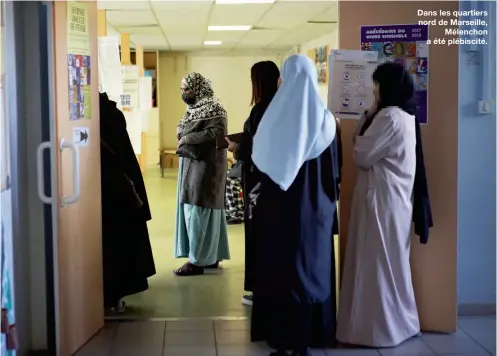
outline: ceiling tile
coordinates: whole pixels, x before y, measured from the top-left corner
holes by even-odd
[[[220,5],[215,5],[211,14],[209,22],[209,25],[217,25],[221,26],[234,25],[255,25],[274,4],[260,4],[224,5]]]
[[[241,31],[210,31],[206,33],[206,35],[205,40],[212,41],[220,40],[224,43],[232,43],[237,44],[246,34],[247,36],[247,32]]]
[[[173,36],[168,36],[168,41],[171,46],[172,51],[173,50],[177,50],[178,47],[186,46],[187,47],[194,47],[198,48],[203,47],[203,38],[197,36],[175,35],[171,35]]]
[[[118,32],[130,32],[132,43],[151,49],[186,51],[206,51],[210,53],[215,50],[228,51],[234,48],[250,51],[257,49],[286,50],[295,45],[301,44],[336,30],[336,24],[308,24],[307,21],[337,21],[338,7],[336,0],[278,0],[273,4],[214,5],[214,0],[160,0],[124,1],[110,0],[98,2],[98,7],[107,9],[108,30],[109,36]],[[249,31],[225,31],[207,32],[207,25],[253,25],[256,29]],[[218,40],[224,43],[220,46],[203,46],[203,40]],[[167,38],[162,37],[163,31]]]
[[[150,9],[150,5],[148,1],[144,0],[140,1],[117,1],[97,1],[97,5],[98,9],[102,9],[123,10],[129,10]]]
[[[206,2],[198,1],[192,1],[192,2],[183,0],[179,1],[177,0],[175,1],[152,1],[150,4],[152,8],[155,12],[163,12],[168,13],[171,15],[177,15],[181,17],[189,17],[192,22],[196,15],[204,13],[209,13],[211,9],[214,5],[213,1]]]
[[[112,26],[108,23],[107,24],[107,36],[115,36],[120,38],[120,33],[116,28]]]
[[[142,35],[153,35],[151,36],[157,35],[162,36],[162,32],[160,27],[156,25],[157,26],[136,26],[116,27],[116,29],[121,33],[139,34]]]
[[[335,3],[333,5],[329,7],[324,11],[311,17],[309,21],[334,21],[338,22],[339,15],[338,10],[338,5],[339,4]]]
[[[276,2],[270,11],[264,16],[262,20],[257,23],[257,27],[262,27],[274,29],[292,29],[299,25],[307,22],[310,18],[324,10],[330,6],[329,2],[311,1],[303,1],[295,2]]]
[[[328,3],[328,5],[333,2],[336,3],[339,1],[337,0],[276,0],[274,1],[281,2],[290,2],[307,3],[315,3],[319,2]]]
[[[292,46],[302,44],[308,42],[313,39],[317,38],[334,31],[338,28],[336,24],[306,24],[293,31],[286,32],[283,36],[279,37],[275,42],[267,48],[273,48],[273,45],[280,46]]]
[[[150,10],[112,10],[113,11],[108,10],[106,13],[107,21],[113,25],[117,27],[117,26],[142,25],[152,25],[157,23],[153,14]]]
[[[184,33],[189,34],[195,34],[203,37],[207,28],[209,15],[212,4],[208,3],[184,3],[154,2],[152,5],[156,14],[159,23],[166,34],[166,36],[173,34],[180,34]]]
[[[264,47],[274,42],[285,33],[284,31],[274,30],[252,30],[238,43],[237,48],[259,48]]]
[[[145,48],[143,49],[168,49],[167,41],[166,41],[162,35],[161,36],[155,35],[141,35],[143,34],[133,35],[133,33],[130,37],[131,41],[133,42],[135,46],[141,46]]]

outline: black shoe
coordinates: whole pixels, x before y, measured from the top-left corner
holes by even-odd
[[[278,351],[273,352],[268,355],[270,356],[291,356],[286,353],[286,352],[282,350],[278,350]]]
[[[219,268],[219,261],[217,261],[217,262],[211,265],[208,265],[203,268],[207,269],[215,269]]]
[[[296,351],[293,351],[291,355],[292,356],[308,356],[309,354],[308,350],[309,350],[308,348],[304,348],[304,349]]]
[[[243,220],[238,219],[234,218],[227,218],[227,225],[235,225],[243,223]]]

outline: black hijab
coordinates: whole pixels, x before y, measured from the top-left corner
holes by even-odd
[[[373,80],[379,87],[380,100],[374,113],[366,113],[367,118],[364,124],[361,128],[359,135],[362,136],[369,127],[377,114],[384,108],[392,106],[398,107],[410,115],[416,116],[416,104],[414,99],[415,89],[413,81],[410,74],[406,71],[402,65],[395,63],[390,62],[379,65],[373,74]],[[415,229],[415,233],[420,237],[420,242],[425,245],[428,242],[429,234],[429,229],[433,226],[433,222],[427,182],[422,143],[421,131],[419,122],[416,117],[415,121],[416,139],[416,168],[413,192],[413,221]]]

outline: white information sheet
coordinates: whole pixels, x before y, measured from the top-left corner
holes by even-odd
[[[122,65],[122,77],[123,91],[121,97],[127,99],[122,102],[122,107],[126,109],[130,109],[139,108],[140,103],[139,92],[139,67],[135,65]]]
[[[152,77],[139,77],[139,106],[141,111],[142,117],[142,132],[148,132],[148,119],[149,113],[153,106],[152,95]]]
[[[330,55],[329,66],[328,108],[338,119],[354,119],[358,120],[362,115],[373,103],[373,88],[372,75],[378,64],[378,52],[372,51],[350,50],[333,50]]]
[[[139,78],[139,99],[140,97],[139,103],[139,107],[144,110],[148,110],[152,108],[153,104],[152,101],[152,77],[143,77]]]
[[[99,49],[98,54],[99,87],[99,91],[107,93],[109,99],[119,104],[120,104],[120,96],[123,92],[123,84],[119,50],[119,38],[115,36],[109,36],[107,37],[99,37],[98,42]]]
[[[130,138],[133,149],[136,154],[141,154],[141,148],[142,144],[141,140],[142,132],[142,115],[140,109],[134,109],[131,111],[124,111],[123,113],[125,117],[127,126],[127,131]]]

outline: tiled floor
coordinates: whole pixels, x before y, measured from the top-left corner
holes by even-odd
[[[244,240],[243,225],[229,226],[229,237],[231,260],[223,262],[221,270],[211,271],[207,275],[184,278],[177,277],[171,272],[187,261],[174,259],[174,240],[177,176],[177,169],[166,170],[164,179],[160,177],[159,168],[149,168],[144,175],[147,192],[152,214],[152,219],[148,224],[149,233],[157,271],[156,275],[149,279],[149,290],[126,298],[127,310],[121,317],[141,319],[146,318],[203,318],[224,316],[231,317],[245,317],[249,314],[240,302],[243,294],[244,268]]]
[[[187,261],[174,259],[174,237],[177,181],[177,169],[166,170],[164,178],[160,177],[159,168],[149,168],[144,175],[147,192],[152,214],[152,219],[148,224],[149,233],[156,266],[157,274],[149,279],[150,288],[145,292],[125,298],[127,307],[126,312],[119,317],[132,319],[163,318],[202,318],[225,317],[249,317],[248,309],[241,304],[241,298],[243,294],[244,274],[244,230],[243,225],[230,226],[228,231],[231,257],[230,261],[223,262],[219,270],[209,272],[202,276],[186,277],[177,277],[171,272]]]
[[[250,343],[249,332],[249,321],[244,320],[230,321],[194,320],[190,321],[109,323],[75,356],[217,356],[267,356],[270,350],[262,344],[256,343]],[[313,350],[311,356],[434,356],[432,355],[473,356],[495,355],[496,345],[495,340],[496,336],[495,317],[490,318],[460,318],[459,323],[459,330],[452,335],[425,334],[393,349],[341,349]]]

